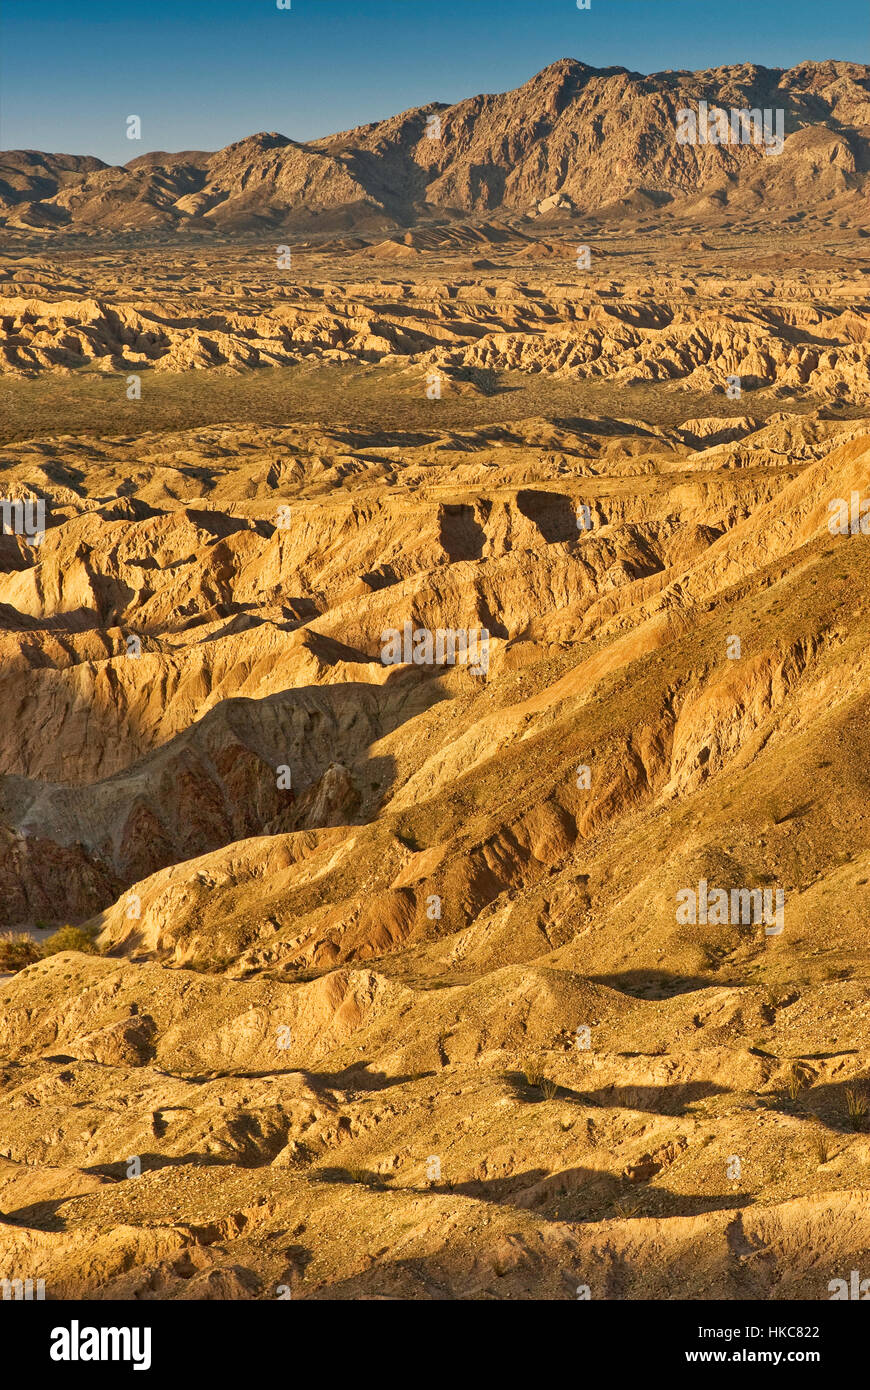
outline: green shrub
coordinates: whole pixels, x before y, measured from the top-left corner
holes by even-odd
[[[77,951],[90,954],[96,953],[94,939],[97,933],[95,929],[84,929],[68,925],[61,928],[42,943],[41,950],[42,957],[47,957],[63,951]]]

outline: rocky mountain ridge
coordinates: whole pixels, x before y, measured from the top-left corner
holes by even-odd
[[[514,216],[549,211],[633,215],[662,208],[687,216],[748,215],[762,207],[845,211],[866,221],[866,189],[870,164],[870,67],[846,62],[805,62],[786,70],[741,63],[698,72],[634,73],[619,67],[596,69],[572,58],[555,62],[513,92],[473,96],[449,106],[434,102],[376,123],[305,143],[275,132],[254,134],[217,151],[151,152],[114,167],[92,157],[15,150],[0,156],[0,222],[20,233],[234,232],[284,228],[298,233],[406,226],[434,217],[500,212]],[[678,143],[678,113],[706,102],[709,108],[782,112],[782,153],[767,153],[760,144]]]

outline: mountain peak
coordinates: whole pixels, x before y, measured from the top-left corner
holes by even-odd
[[[290,138],[275,131],[271,132],[259,132],[232,143],[224,148],[223,153],[239,151],[237,152],[254,154],[272,149],[285,147],[294,143]]]

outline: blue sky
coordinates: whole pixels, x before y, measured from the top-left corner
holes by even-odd
[[[595,66],[619,65],[645,73],[671,68],[700,68],[747,61],[784,68],[807,58],[870,61],[870,8],[866,0],[592,0],[590,11],[579,11],[574,0],[293,0],[290,11],[279,10],[274,0],[4,0],[0,6],[0,146],[95,155],[118,164],[148,150],[216,149],[259,130],[275,130],[302,141],[338,131],[435,100],[450,103],[478,92],[510,90],[559,57],[575,57]],[[142,117],[142,141],[126,140],[126,116]]]

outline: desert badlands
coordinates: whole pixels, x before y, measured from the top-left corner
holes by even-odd
[[[870,1268],[870,289],[870,68],[844,61],[642,74],[560,59],[513,92],[424,107],[307,144],[270,132],[215,152],[149,153],[114,167],[92,157],[17,150],[0,156],[3,536],[0,557],[0,1277],[41,1286],[47,1299],[254,1300],[829,1299]]]

